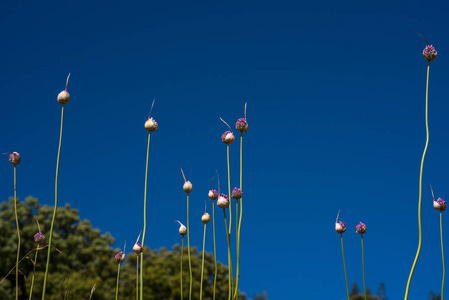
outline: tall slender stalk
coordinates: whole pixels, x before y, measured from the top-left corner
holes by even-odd
[[[120,271],[120,263],[118,263],[117,276],[116,291],[116,295],[115,300],[119,299],[118,298],[119,283]]]
[[[240,198],[240,214],[238,223],[237,242],[237,264],[236,279],[235,298],[238,299],[238,289],[239,285],[240,269],[240,238],[241,228],[242,216],[243,206],[242,204],[243,198],[244,197]],[[240,145],[240,189],[243,193],[242,184],[242,165],[243,159],[242,161],[243,143],[243,132],[241,132]],[[238,206],[238,201],[237,199],[236,206],[237,208]],[[246,105],[245,107],[245,117],[246,115]]]
[[[428,93],[429,79],[430,61],[428,61],[427,71],[426,92],[425,116],[426,132],[426,141],[421,161],[419,181],[419,193],[418,214],[418,218],[419,238],[417,251],[415,257],[409,276],[406,287],[405,295],[404,300],[408,299],[409,288],[416,264],[420,254],[422,243],[422,227],[421,220],[422,186],[423,168],[425,156],[427,151],[429,140],[428,114]]]
[[[214,273],[215,271],[214,280],[213,299],[214,300],[215,300],[216,291],[217,273],[218,269],[217,266],[216,249],[215,230],[215,214],[214,212],[215,204],[213,200],[212,212],[213,228],[214,250]]]
[[[183,274],[182,270],[183,260],[183,254],[184,240],[184,236],[182,236],[182,240],[181,257],[180,276],[181,294],[181,300],[183,300]]]
[[[15,276],[16,282],[16,300],[18,300],[18,293],[19,289],[18,284],[18,279],[19,259],[21,242],[20,235],[18,218],[17,209],[17,187],[16,182],[17,184],[16,175],[16,165],[14,165],[14,207],[16,224],[18,243],[17,253],[16,260],[16,272]]]
[[[442,261],[443,272],[442,279],[441,296],[441,300],[443,300],[444,281],[445,279],[445,270],[444,255],[443,244],[443,240],[442,217],[442,211],[440,211],[440,233],[441,243]]]
[[[365,280],[365,276],[364,259],[364,255],[363,238],[363,233],[361,236],[362,258],[362,262],[363,276],[364,293],[364,296],[365,300],[367,299],[366,290]]]
[[[200,285],[200,300],[202,300],[202,292],[203,284],[204,268],[204,264],[205,250],[206,232],[206,224],[204,224],[204,230],[203,243],[202,260],[201,278]]]
[[[52,234],[53,234],[54,223],[57,210],[58,200],[58,180],[59,166],[61,147],[62,142],[63,126],[64,106],[62,106],[61,115],[60,135],[57,159],[56,167],[55,186],[55,201],[53,213],[50,230],[49,237],[47,256],[46,268],[44,276],[42,299],[43,300],[45,299],[46,285],[48,274],[49,265],[51,253]]]
[[[189,300],[191,300],[192,294],[192,286],[193,282],[192,275],[191,258],[190,249],[189,228],[190,228],[189,223],[189,193],[187,193],[187,232],[188,250],[189,268],[190,279],[189,296]]]
[[[231,285],[232,279],[231,275],[232,269],[231,248],[230,245],[230,236],[228,231],[227,230],[228,226],[227,224],[226,213],[225,209],[223,209],[224,215],[224,219],[226,228],[228,247],[228,265],[229,263],[228,272],[228,279],[229,291],[228,300],[232,299],[231,298],[232,290],[232,283]]]
[[[146,162],[145,178],[144,189],[144,212],[143,210],[144,218],[144,223],[142,239],[142,249],[144,249],[144,245],[146,233],[146,223],[147,201],[147,194],[148,178],[148,174],[149,156],[150,146],[151,132],[149,132],[148,137],[147,149]],[[140,299],[143,300],[143,251],[140,255]]]
[[[35,272],[37,261],[38,253],[39,249],[39,245],[38,243],[36,251],[35,256],[33,267],[33,272],[31,284],[29,298],[29,300],[32,300],[33,287],[34,287]]]
[[[347,273],[345,263],[344,249],[343,242],[343,237],[341,232],[340,236],[341,234],[341,241],[342,251],[343,261],[345,276],[346,288],[347,292],[347,296],[348,300],[349,300],[349,291],[348,286]]]
[[[231,196],[231,192],[230,175],[230,165],[229,152],[230,148],[228,143],[227,145],[227,162],[228,180],[228,194],[230,198]],[[230,201],[229,204],[229,236],[231,236],[232,218],[232,201]]]
[[[140,299],[139,298],[139,255],[140,254],[136,255],[136,260],[137,258],[136,265],[136,300]]]

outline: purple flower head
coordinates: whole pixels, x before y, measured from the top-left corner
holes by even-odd
[[[362,234],[362,236],[365,232],[366,234],[367,229],[366,225],[364,223],[360,222],[357,226],[356,224],[356,232]]]
[[[335,223],[335,231],[340,234],[344,233],[346,230],[346,226],[344,222],[340,221]]]
[[[232,192],[232,198],[233,198],[237,200],[242,198],[242,192],[239,188],[235,187]]]
[[[125,254],[122,252],[120,252],[116,254],[115,257],[115,261],[120,264],[121,262],[122,264],[125,260]]]
[[[218,198],[217,203],[218,207],[222,208],[225,209],[223,208],[228,208],[229,206],[229,197],[227,195],[223,194]]]
[[[440,198],[438,198],[437,201],[433,201],[433,205],[434,209],[435,209],[442,212],[443,210],[444,212],[447,206],[447,202]]]
[[[209,190],[208,197],[212,200],[217,200],[219,195],[217,191],[213,189],[211,190]]]
[[[227,144],[227,145],[231,144],[235,141],[235,137],[233,133],[231,131],[228,131],[224,132],[224,133],[221,138],[222,138],[223,143]]]
[[[243,133],[248,131],[248,125],[247,121],[243,118],[241,118],[237,120],[236,124],[236,128],[239,132]]]
[[[143,248],[141,244],[138,242],[137,241],[133,247],[133,251],[137,254],[139,254],[143,252]]]
[[[34,236],[34,240],[37,244],[41,245],[40,244],[44,243],[45,239],[45,236],[40,232],[39,232],[35,234]]]
[[[423,51],[423,57],[429,62],[435,60],[437,57],[437,53],[435,49],[432,45],[427,45]]]
[[[15,166],[19,164],[21,160],[20,154],[16,152],[14,152],[9,155],[9,162]]]

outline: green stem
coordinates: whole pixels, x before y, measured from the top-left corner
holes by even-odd
[[[217,267],[216,250],[215,232],[215,222],[214,211],[215,203],[213,202],[212,214],[213,224],[213,230],[214,248],[214,265],[215,269],[214,282],[213,299],[214,300],[215,300],[216,289],[217,275]]]
[[[362,262],[363,276],[364,293],[365,300],[366,300],[366,293],[365,276],[364,259],[364,255],[363,238],[363,233],[361,236],[362,258]]]
[[[347,273],[345,263],[344,249],[343,244],[343,238],[341,233],[341,241],[342,251],[343,261],[345,276],[346,285],[347,295],[348,300],[349,300],[349,291],[348,286]]]
[[[238,225],[237,242],[237,265],[236,278],[235,299],[238,299],[238,289],[239,285],[240,269],[240,263],[239,265],[240,259],[240,234],[241,230],[242,214],[242,198],[241,197],[240,202],[240,213]],[[243,140],[243,133],[241,133],[240,146],[240,190],[243,191],[242,186],[242,156],[243,148],[242,150]]]
[[[418,247],[416,254],[409,276],[406,287],[405,295],[404,300],[408,300],[408,294],[411,281],[416,264],[421,250],[422,242],[422,234],[421,213],[422,191],[422,183],[423,169],[424,161],[429,141],[428,115],[428,96],[429,76],[430,62],[428,62],[427,72],[426,93],[425,117],[426,129],[426,141],[425,146],[422,157],[420,170],[419,185],[419,192],[418,215],[419,238]]]
[[[36,250],[34,263],[32,279],[31,284],[29,298],[29,300],[33,299],[32,298],[33,289],[34,285],[35,271],[37,262],[37,258],[39,249],[39,245],[37,245],[37,249]]]
[[[202,262],[201,276],[200,287],[200,300],[202,300],[202,292],[203,282],[204,264],[205,247],[206,233],[206,224],[204,224],[204,230],[203,245]]]
[[[140,299],[139,298],[139,255],[140,254],[136,255],[137,260],[136,267],[136,300]]]
[[[118,263],[117,279],[116,288],[116,295],[115,300],[119,299],[118,298],[119,283],[120,271],[120,263]]]
[[[231,198],[231,193],[230,174],[230,168],[229,149],[229,143],[227,146],[227,161],[228,179],[228,194],[230,200]],[[232,219],[232,201],[229,201],[229,214],[230,218],[229,223],[229,236],[231,235]]]
[[[19,289],[18,284],[18,272],[19,264],[20,246],[21,244],[19,226],[17,210],[17,195],[16,176],[16,165],[14,165],[14,205],[15,215],[17,234],[18,240],[18,244],[16,260],[16,300],[18,300],[18,293]]]
[[[48,275],[48,271],[50,259],[51,251],[52,236],[53,232],[55,218],[57,210],[58,200],[58,182],[59,164],[61,148],[62,141],[63,127],[64,106],[62,106],[61,117],[60,135],[58,152],[57,159],[56,169],[55,186],[55,203],[54,208],[51,225],[49,237],[47,257],[46,268],[44,276],[42,299],[43,300],[45,299],[46,285]]]
[[[441,300],[443,300],[443,291],[444,287],[445,271],[444,256],[443,245],[443,241],[442,224],[442,213],[440,210],[440,230],[441,246],[442,258],[443,274],[442,279],[441,296]]]
[[[184,240],[184,236],[182,236],[182,240],[181,257],[180,276],[181,292],[181,300],[183,300],[183,285],[182,281],[183,277],[182,269],[183,261],[183,254]]]
[[[228,247],[228,266],[229,264],[228,271],[228,275],[229,291],[228,300],[232,299],[231,298],[232,291],[231,280],[232,276],[231,278],[232,261],[231,256],[230,239],[230,236],[227,230],[228,226],[227,225],[226,212],[224,208],[223,208],[225,224],[227,237]]]
[[[148,136],[147,150],[146,161],[145,182],[144,185],[144,212],[143,210],[144,216],[144,223],[141,248],[144,249],[144,245],[146,233],[146,214],[147,210],[146,206],[147,202],[147,197],[148,175],[149,154],[150,146],[150,145],[151,131]],[[143,251],[140,255],[141,259],[140,260],[140,300],[143,300]]]
[[[189,296],[189,300],[191,300],[192,292],[192,286],[193,282],[192,275],[191,258],[190,249],[189,228],[190,228],[189,223],[189,193],[187,193],[187,231],[188,249],[189,268],[190,277],[190,281]]]

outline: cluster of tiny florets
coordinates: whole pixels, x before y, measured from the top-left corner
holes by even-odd
[[[43,232],[39,232],[35,234],[34,236],[34,240],[37,244],[41,245],[40,244],[44,243],[45,239],[45,236],[41,233]]]
[[[433,201],[433,205],[434,209],[435,209],[442,212],[443,210],[444,212],[447,207],[447,202],[440,198],[438,198],[437,201]]]
[[[231,198],[237,199],[237,200],[242,198],[242,194],[243,194],[241,190],[239,188],[235,187],[232,192],[231,196],[233,197]]]
[[[224,132],[221,138],[222,138],[222,142],[228,145],[233,143],[235,141],[235,137],[233,133],[231,131],[227,131],[225,132]]]
[[[427,45],[423,51],[423,57],[429,62],[435,60],[437,57],[437,52],[433,46],[431,45]]]
[[[243,133],[248,131],[248,125],[247,121],[243,118],[241,118],[237,120],[236,124],[236,128],[239,132]]]
[[[9,162],[15,166],[19,164],[21,160],[21,157],[19,153],[15,152],[14,152],[9,155]]]
[[[118,263],[123,263],[125,260],[125,254],[122,252],[120,252],[116,254],[115,257],[115,261]]]
[[[216,190],[212,189],[210,191],[209,189],[208,197],[212,200],[217,200],[219,196],[218,192]]]
[[[356,232],[360,234],[362,234],[366,233],[367,229],[366,225],[364,223],[360,222],[357,226],[356,224]]]
[[[217,206],[221,208],[228,208],[229,206],[229,197],[227,195],[223,194],[220,194],[222,195],[218,198],[217,202]]]
[[[340,234],[344,233],[346,230],[346,226],[344,222],[340,221],[335,223],[335,231]]]

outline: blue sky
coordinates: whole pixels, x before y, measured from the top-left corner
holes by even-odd
[[[109,231],[117,240],[117,246],[134,241],[142,227],[143,194],[147,132],[143,127],[154,97],[156,101],[152,114],[160,128],[151,138],[148,208],[147,245],[153,248],[170,247],[180,241],[176,219],[186,222],[186,200],[180,166],[195,188],[191,196],[191,244],[201,246],[204,200],[212,210],[206,193],[217,168],[221,174],[222,191],[226,189],[226,148],[219,137],[228,128],[219,120],[220,116],[234,127],[247,101],[249,130],[244,136],[244,211],[241,248],[241,289],[252,296],[266,289],[269,299],[342,299],[346,296],[339,235],[333,231],[337,210],[349,229],[344,235],[348,279],[362,287],[360,236],[355,233],[355,225],[362,220],[369,227],[364,239],[367,284],[375,294],[380,281],[385,282],[389,299],[402,298],[417,246],[417,212],[419,167],[425,140],[424,114],[426,63],[421,54],[426,44],[413,30],[423,34],[440,54],[431,64],[429,106],[430,143],[425,163],[423,183],[423,247],[412,282],[409,300],[426,299],[429,291],[440,292],[441,272],[438,213],[432,207],[429,183],[433,185],[436,196],[449,199],[448,170],[448,79],[449,62],[445,58],[449,44],[447,4],[443,2],[395,1],[362,2],[358,1],[256,1],[184,1],[156,2],[73,1],[59,2],[11,1],[3,4],[0,13],[1,58],[0,89],[1,112],[0,127],[0,152],[18,151],[23,157],[18,170],[18,196],[23,199],[30,194],[49,206],[54,204],[54,175],[59,133],[60,107],[55,98],[64,87],[67,74],[72,72],[68,88],[72,100],[65,108],[63,145],[60,167],[59,204],[69,203],[104,232]],[[5,155],[0,176],[2,201],[13,195],[12,170]],[[238,142],[231,145],[231,186],[238,185]],[[223,219],[217,220],[220,235],[218,258],[227,261]],[[211,226],[208,231],[207,251],[213,251]],[[443,214],[444,227],[449,225]]]

